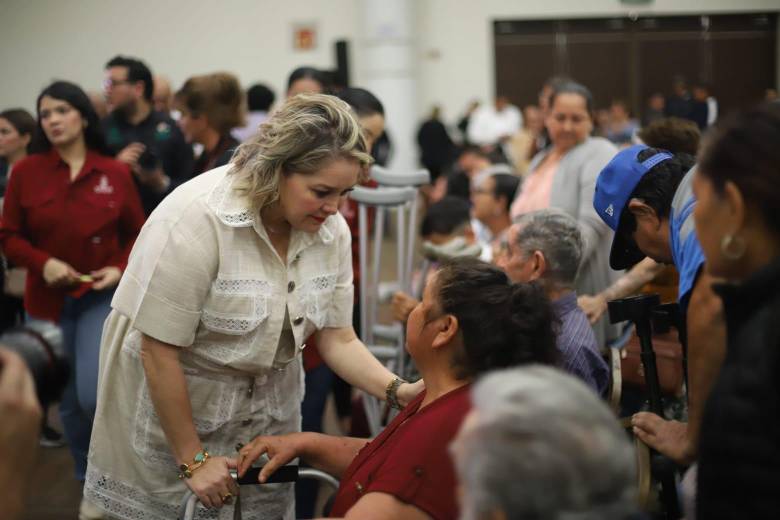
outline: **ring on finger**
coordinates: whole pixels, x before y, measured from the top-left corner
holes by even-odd
[[[229,492],[224,495],[221,495],[220,497],[223,503],[228,503],[232,500],[233,494]]]

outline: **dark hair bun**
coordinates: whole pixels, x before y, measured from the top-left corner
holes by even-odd
[[[557,359],[557,352],[554,331],[557,327],[557,321],[551,305],[542,286],[534,281],[529,283],[518,283],[511,286],[511,301],[509,313],[509,320],[512,329],[509,333],[518,339],[517,341],[527,345],[528,349],[518,349],[518,354],[528,358],[527,361],[555,363]]]
[[[498,268],[475,259],[464,258],[445,263],[438,272],[436,279],[439,305],[444,313],[451,314],[457,318],[463,345],[453,352],[453,366],[458,377],[473,377],[491,370],[531,363],[555,363],[557,351],[553,329],[553,312],[543,289],[535,283],[512,285],[504,273]]]

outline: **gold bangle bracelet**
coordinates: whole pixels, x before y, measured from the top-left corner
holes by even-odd
[[[179,466],[179,470],[178,479],[187,479],[191,478],[194,471],[201,467],[210,457],[209,453],[204,449],[196,454],[192,463],[191,464],[183,463]]]
[[[385,395],[386,393],[386,401],[388,405],[399,410],[403,409],[403,406],[401,406],[397,398],[397,391],[401,384],[408,383],[404,380],[396,377],[391,381],[389,382],[386,388]]]

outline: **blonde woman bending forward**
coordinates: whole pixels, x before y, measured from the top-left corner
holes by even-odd
[[[340,377],[380,398],[395,376],[378,363],[357,337],[351,325],[353,297],[350,231],[337,209],[341,201],[365,173],[371,161],[358,121],[344,102],[326,95],[301,95],[291,99],[262,126],[258,136],[241,146],[230,164],[205,173],[177,188],[151,215],[138,238],[112,304],[102,337],[98,401],[84,495],[112,518],[164,520],[174,519],[186,485],[193,490],[207,509],[200,509],[197,518],[232,518],[232,497],[238,492],[229,474],[238,443],[246,443],[257,436],[299,432],[303,374],[300,355],[307,337],[316,332],[317,343],[325,361]],[[291,483],[242,488],[241,499],[244,518],[293,518],[293,492]],[[404,405],[420,391],[421,384],[399,386],[398,401]]]

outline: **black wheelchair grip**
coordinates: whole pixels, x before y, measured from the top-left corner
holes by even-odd
[[[294,482],[298,481],[299,469],[298,465],[286,465],[277,469],[264,484]],[[255,485],[259,484],[258,477],[261,471],[262,467],[252,467],[246,471],[244,476],[237,479],[238,485]]]

